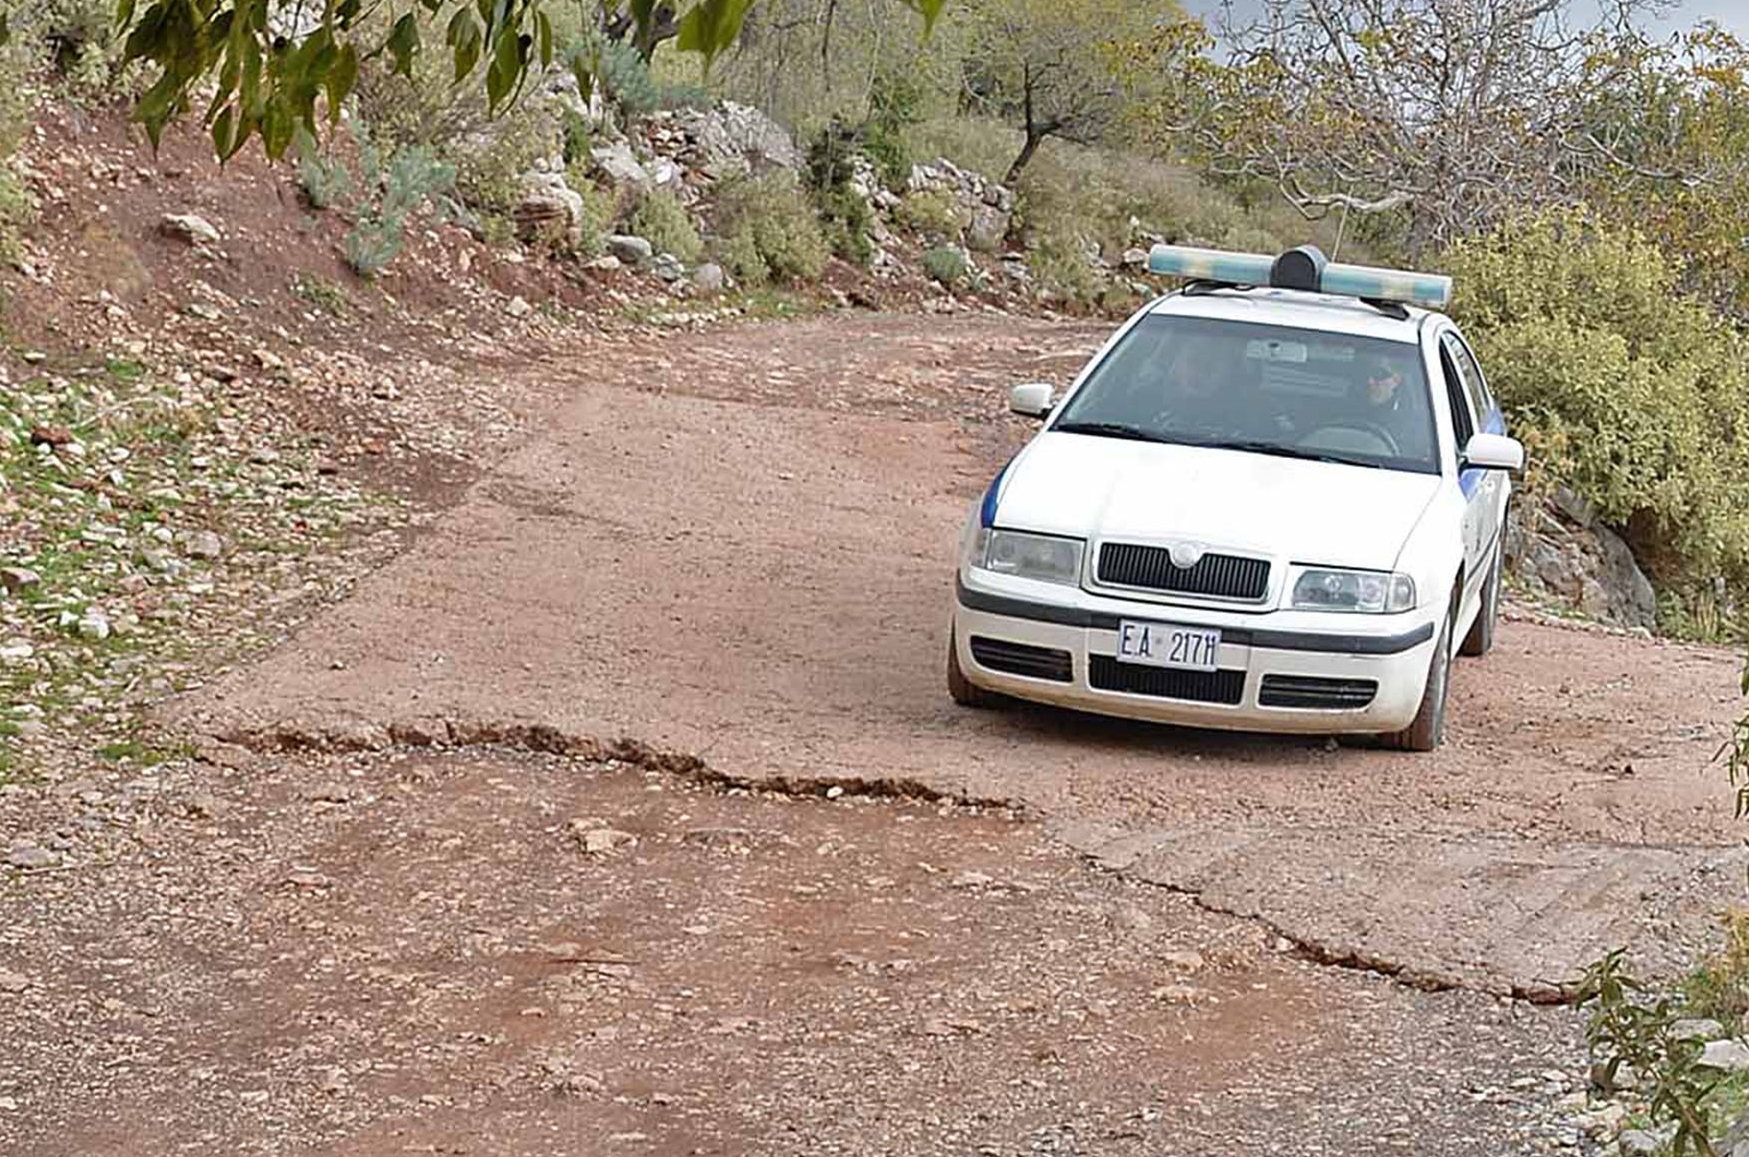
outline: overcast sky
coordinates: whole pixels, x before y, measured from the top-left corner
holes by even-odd
[[[1703,20],[1710,19],[1740,35],[1749,36],[1749,0],[1681,0],[1653,23],[1658,31],[1674,31],[1689,27]],[[1209,16],[1221,8],[1221,0],[1180,0],[1186,9],[1199,15]],[[1259,0],[1234,0],[1235,9],[1241,18],[1261,7]],[[1575,0],[1580,6],[1591,0]]]

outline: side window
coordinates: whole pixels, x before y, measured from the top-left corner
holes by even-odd
[[[1464,341],[1452,331],[1447,331],[1443,336],[1443,340],[1458,371],[1471,404],[1473,413],[1478,423],[1486,422],[1495,405],[1488,392],[1478,364],[1472,352]]]
[[[1476,420],[1465,385],[1456,367],[1449,347],[1443,339],[1441,343],[1440,359],[1452,416],[1455,446],[1461,452],[1476,431]]]

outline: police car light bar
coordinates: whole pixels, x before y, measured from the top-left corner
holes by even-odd
[[[1446,276],[1330,262],[1315,245],[1301,246],[1276,256],[1230,253],[1217,250],[1158,244],[1149,253],[1148,269],[1155,274],[1228,285],[1285,288],[1360,298],[1367,301],[1407,304],[1438,310],[1444,310],[1451,300],[1452,280]]]

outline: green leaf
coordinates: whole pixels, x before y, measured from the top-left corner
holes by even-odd
[[[446,33],[446,41],[454,51],[454,81],[458,83],[472,73],[480,58],[483,41],[479,20],[472,9],[462,5],[456,12],[451,20]]]
[[[696,52],[702,55],[707,73],[714,58],[736,40],[752,0],[699,0],[680,21],[676,44],[680,50]]]
[[[10,42],[11,37],[11,33],[7,14],[0,11],[0,47],[3,47]]]
[[[919,12],[923,18],[926,35],[932,31],[935,24],[946,4],[946,0],[903,0],[906,5]]]
[[[410,78],[414,58],[421,46],[417,19],[413,13],[405,13],[396,21],[384,46],[393,57],[393,71],[403,76]]]
[[[240,143],[237,133],[237,119],[234,107],[226,106],[212,121],[211,134],[215,151],[222,163],[229,160],[238,150]]]
[[[535,19],[539,48],[539,58],[543,68],[551,64],[553,57],[553,32],[550,18],[545,11],[536,10]]]
[[[330,124],[338,124],[344,102],[356,86],[359,68],[359,60],[355,46],[349,43],[340,48],[336,59],[324,78],[324,85],[327,93]]]

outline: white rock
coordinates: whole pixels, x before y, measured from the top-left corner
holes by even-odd
[[[186,554],[194,558],[216,559],[223,554],[223,543],[219,536],[211,531],[204,530],[189,534],[185,540],[183,549]]]
[[[193,214],[165,214],[161,220],[161,227],[167,232],[180,237],[191,243],[208,244],[216,244],[222,239],[218,229],[203,217]]]
[[[1749,1070],[1749,1046],[1738,1040],[1729,1039],[1708,1041],[1698,1062],[1701,1066],[1729,1072],[1737,1072]]]
[[[533,308],[527,300],[519,295],[512,297],[505,307],[505,312],[515,318],[524,318],[533,312]]]

